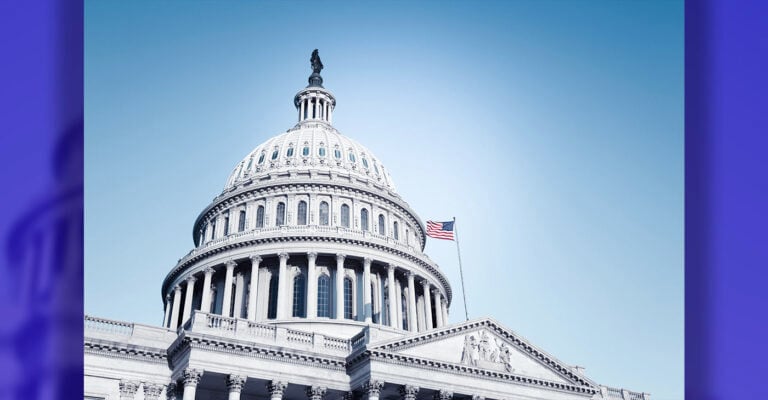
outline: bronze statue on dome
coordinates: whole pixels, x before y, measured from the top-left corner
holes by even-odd
[[[314,73],[319,73],[323,69],[323,65],[320,58],[318,53],[318,49],[315,49],[312,53],[310,61]]]

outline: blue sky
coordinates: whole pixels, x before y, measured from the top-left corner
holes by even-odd
[[[325,85],[338,97],[334,126],[372,150],[387,166],[401,195],[423,219],[447,220],[456,216],[461,243],[470,318],[491,316],[563,361],[586,367],[587,376],[603,384],[650,392],[655,400],[683,399],[683,1],[632,2],[536,1],[466,3],[206,2],[139,2],[87,1],[85,35],[86,314],[157,325],[162,322],[161,281],[175,262],[192,248],[192,225],[196,216],[221,190],[230,171],[252,148],[296,123],[292,97],[307,81],[311,49],[318,48],[323,61]],[[450,321],[463,321],[456,250],[453,242],[429,240],[426,251],[448,275],[455,292]]]

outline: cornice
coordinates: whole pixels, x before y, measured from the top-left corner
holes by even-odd
[[[449,306],[452,298],[452,289],[447,279],[436,267],[419,257],[393,247],[378,243],[341,236],[335,236],[315,235],[307,233],[303,233],[292,235],[286,235],[281,231],[276,231],[274,236],[251,238],[246,237],[238,241],[225,241],[202,252],[176,265],[168,274],[164,280],[161,289],[161,295],[167,292],[169,283],[174,281],[188,267],[216,254],[229,250],[272,243],[297,242],[305,241],[347,244],[382,251],[405,259],[423,268],[440,282],[446,291],[446,297]]]
[[[113,358],[127,359],[153,363],[162,364],[166,364],[168,357],[166,349],[147,347],[117,342],[86,338],[84,342],[84,353],[93,354]]]
[[[173,360],[177,354],[183,354],[184,351],[195,350],[209,351],[282,362],[287,363],[305,365],[338,371],[346,371],[346,360],[342,357],[325,356],[289,349],[281,346],[257,345],[235,340],[185,332],[168,350],[169,357]]]

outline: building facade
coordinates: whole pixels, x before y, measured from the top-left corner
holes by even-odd
[[[235,166],[222,191],[199,215],[193,225],[194,248],[171,269],[160,287],[164,304],[163,326],[156,327],[92,317],[85,318],[85,395],[94,399],[296,399],[482,399],[603,399],[648,400],[648,394],[601,386],[585,376],[582,368],[566,365],[492,319],[484,318],[449,325],[449,308],[454,293],[439,266],[423,252],[426,241],[424,224],[399,195],[385,166],[370,150],[337,131],[332,124],[337,99],[323,85],[322,64],[315,50],[308,85],[293,97],[298,116],[295,126],[257,147]]]

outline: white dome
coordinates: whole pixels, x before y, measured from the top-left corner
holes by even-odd
[[[354,176],[365,181],[372,180],[395,193],[395,188],[390,176],[383,164],[366,148],[357,142],[341,134],[329,124],[322,122],[307,123],[303,122],[286,132],[270,139],[258,146],[236,165],[229,177],[224,189],[226,191],[242,182],[254,180],[273,174],[289,173],[295,171],[325,170]]]

